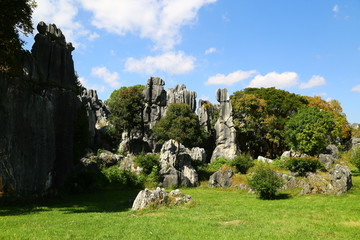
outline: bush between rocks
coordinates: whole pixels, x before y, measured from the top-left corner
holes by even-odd
[[[276,194],[281,187],[282,187],[284,183],[282,178],[271,168],[270,164],[266,163],[261,163],[260,161],[255,167],[253,174],[249,180],[248,179],[248,184],[250,188],[254,190],[259,196],[260,199],[266,199],[268,200],[275,199],[276,195]]]
[[[322,164],[317,158],[313,157],[292,157],[294,158],[289,158],[285,163],[286,168],[292,172],[294,172],[298,173],[299,176],[305,176],[307,172],[311,172],[315,173],[317,169],[319,169],[324,166]]]

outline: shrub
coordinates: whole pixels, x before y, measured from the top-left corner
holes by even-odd
[[[272,163],[275,168],[282,169],[287,169],[286,162],[284,158],[277,158],[275,159],[274,159],[273,163]]]
[[[120,169],[117,166],[113,166],[106,169],[103,169],[102,172],[110,184],[113,185],[125,188],[128,187],[141,187],[143,184],[143,180],[138,176],[135,174],[128,170]]]
[[[282,187],[284,183],[282,178],[273,170],[272,169],[268,163],[258,163],[255,168],[254,172],[250,179],[249,178],[248,183],[251,189],[252,189],[258,194],[260,199],[274,199],[280,187]]]
[[[350,162],[359,170],[360,170],[360,148],[354,148],[356,149],[352,150],[350,158]]]
[[[316,170],[322,167],[322,165],[317,158],[311,157],[294,157],[288,159],[285,164],[287,169],[291,171],[292,172],[296,172],[301,176],[305,176],[307,172],[316,172]]]
[[[68,183],[69,189],[72,192],[78,193],[81,192],[88,192],[102,188],[106,183],[107,180],[101,172],[97,170],[87,170],[87,169],[80,172],[71,178]]]
[[[212,172],[215,172],[221,168],[219,167],[221,167],[225,164],[229,164],[230,162],[230,161],[223,157],[219,157],[217,158],[211,162],[208,166],[208,170]]]
[[[134,162],[144,170],[142,171],[146,174],[150,174],[152,171],[154,167],[159,167],[159,156],[152,154],[147,154],[141,153],[141,154],[136,157],[135,156]]]
[[[231,166],[236,167],[236,168],[240,173],[245,174],[246,174],[249,169],[254,166],[254,162],[251,157],[250,155],[246,155],[242,154],[235,157],[230,163]]]

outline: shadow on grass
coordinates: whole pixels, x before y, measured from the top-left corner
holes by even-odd
[[[276,195],[274,200],[283,200],[292,198],[292,196],[290,194],[286,193],[280,193]]]
[[[359,176],[360,176],[360,170],[353,170],[352,172],[352,176],[356,177]]]
[[[9,200],[0,199],[0,216],[12,216],[34,214],[41,212],[55,210],[64,212],[65,214],[70,213],[80,213],[103,212],[118,212],[125,211],[131,208],[134,199],[139,191],[138,189],[125,190],[113,189],[108,189],[90,193],[73,194],[63,195],[55,198],[41,199],[33,199]]]

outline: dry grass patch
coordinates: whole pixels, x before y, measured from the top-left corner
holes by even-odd
[[[343,222],[341,223],[342,225],[351,227],[360,228],[360,221],[351,221],[349,222]]]
[[[220,222],[221,225],[225,225],[236,226],[240,225],[245,224],[245,222],[241,220],[231,220],[233,221]]]

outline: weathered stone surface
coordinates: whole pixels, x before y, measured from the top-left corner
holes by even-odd
[[[352,149],[354,149],[360,147],[360,138],[352,138],[351,141]]]
[[[330,169],[332,168],[334,163],[336,159],[334,158],[332,154],[320,154],[319,157],[319,161],[324,164],[324,165],[326,169]]]
[[[334,168],[329,172],[330,183],[333,187],[332,191],[337,194],[339,194],[347,192],[352,186],[352,175],[350,170],[347,166],[338,164],[336,164]]]
[[[301,193],[304,194],[318,193],[333,194],[341,194],[347,192],[352,186],[352,179],[351,172],[347,166],[343,165],[337,164],[329,173],[327,177],[329,180],[317,174],[312,173],[308,174],[307,178],[299,181],[299,185],[302,189]]]
[[[169,140],[163,144],[160,154],[160,164],[161,168],[160,172],[162,180],[161,185],[165,187],[183,186],[187,187],[196,186],[199,184],[198,180],[198,176],[196,170],[192,167],[191,162],[191,155],[189,154],[190,150],[186,148],[182,145],[174,140]]]
[[[189,155],[192,160],[193,161],[201,163],[205,163],[206,161],[207,155],[205,149],[199,147],[195,147],[191,149],[188,152]]]
[[[193,198],[189,195],[186,195],[182,193],[179,189],[174,190],[167,194],[165,190],[158,187],[157,189],[152,191],[147,189],[140,191],[137,196],[134,202],[133,203],[132,210],[140,210],[146,208],[150,206],[171,205],[177,205],[190,202]]]
[[[121,169],[128,170],[136,174],[140,174],[141,173],[143,169],[135,164],[134,159],[134,155],[128,154],[128,155],[120,160],[119,168]]]
[[[294,150],[289,150],[291,151],[286,151],[281,155],[281,159],[285,158],[296,157],[305,157],[309,155],[303,153],[292,151]]]
[[[0,76],[0,176],[5,194],[10,193],[21,195],[42,194],[52,187],[59,187],[63,185],[74,169],[74,141],[75,123],[78,118],[78,110],[82,103],[78,90],[73,61],[71,52],[75,49],[70,44],[66,44],[65,38],[60,29],[50,23],[49,27],[43,22],[38,25],[39,32],[35,37],[35,41],[31,53],[25,53],[23,62],[24,78],[11,78],[1,71]]]
[[[261,162],[270,163],[274,162],[273,161],[273,160],[262,156],[258,156],[257,160]]]
[[[197,112],[199,119],[199,121],[200,125],[204,127],[205,131],[209,132],[211,129],[211,114],[212,113],[208,112],[212,110],[209,108],[210,102],[206,100],[202,100],[200,99],[198,103],[198,107]]]
[[[232,112],[232,107],[228,93],[226,89],[218,89],[217,94],[217,100],[219,101],[221,109],[220,108],[219,118],[215,125],[216,147],[211,158],[211,161],[219,157],[224,157],[228,159],[233,159],[236,155],[237,151],[236,140],[236,131],[233,123]]]
[[[225,167],[223,167],[218,170],[218,171],[211,175],[209,181],[208,186],[211,187],[229,188],[232,184],[232,180],[233,172],[231,168]]]
[[[139,192],[132,206],[132,210],[138,210],[146,208],[150,206],[151,205],[160,205],[165,204],[168,199],[168,195],[165,190],[158,187],[157,189],[152,191],[148,189],[143,190]]]
[[[173,103],[184,103],[189,105],[193,112],[195,112],[196,108],[196,92],[186,89],[186,86],[183,84],[179,85],[176,85],[174,89],[173,88],[167,89],[167,104],[168,106]]]
[[[339,157],[339,150],[337,146],[333,144],[331,144],[327,146],[325,152],[324,150],[324,154],[330,154],[334,159],[338,159]]]

